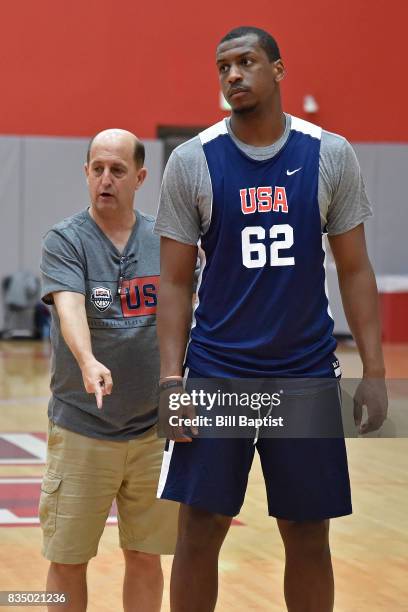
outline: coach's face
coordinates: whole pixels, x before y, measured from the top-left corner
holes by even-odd
[[[132,209],[135,191],[140,187],[146,176],[146,169],[138,166],[134,159],[134,152],[136,140],[132,134],[123,130],[107,130],[97,135],[92,144],[88,163],[85,165],[85,169],[92,206],[99,211]]]
[[[259,44],[257,35],[253,33],[221,43],[217,48],[216,59],[221,87],[224,96],[235,113],[244,113],[255,109],[261,105],[273,104],[274,99],[279,90],[279,82],[283,79],[284,71],[282,60],[271,61],[264,50]]]

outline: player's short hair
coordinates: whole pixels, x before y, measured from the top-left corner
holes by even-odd
[[[133,154],[133,158],[137,167],[142,167],[144,163],[145,159],[145,149],[144,145],[140,140],[136,139]],[[93,143],[95,139],[98,134],[95,134],[90,140],[88,144],[87,151],[86,159],[88,165],[90,161],[90,156]]]
[[[241,26],[231,30],[222,38],[218,44],[218,46],[226,41],[245,36],[249,34],[255,34],[258,38],[259,45],[265,52],[270,61],[275,61],[281,59],[280,51],[276,41],[266,30],[252,26]]]

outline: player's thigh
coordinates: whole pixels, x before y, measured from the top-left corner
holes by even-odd
[[[238,514],[243,503],[254,452],[253,440],[244,438],[196,438],[190,443],[181,443],[169,442],[165,454],[160,482],[159,495],[165,499],[173,499],[189,506],[194,506],[211,513],[229,516],[234,516]]]
[[[351,514],[351,503],[350,486],[346,451],[344,439],[340,438],[327,439],[313,438],[284,438],[270,439],[264,438],[258,443],[258,447],[267,493],[269,514],[278,518],[294,521],[315,521]]]
[[[113,500],[121,483],[123,461],[126,451],[125,443],[113,443],[108,441],[93,439],[51,424],[49,432],[47,466],[42,483],[39,510],[40,519],[44,540],[43,553],[49,560],[61,563],[83,563],[96,554],[99,541]]]
[[[179,504],[172,501],[157,499],[157,491],[165,443],[164,439],[158,438],[155,426],[129,443],[129,451],[127,457],[124,478],[117,495],[117,501],[120,542],[122,548],[155,554],[174,554],[176,540]]]

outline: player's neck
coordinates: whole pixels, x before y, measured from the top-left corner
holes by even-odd
[[[232,113],[230,125],[234,134],[238,139],[247,144],[260,147],[270,145],[277,141],[283,135],[285,128],[285,117],[280,104],[273,108],[261,109],[255,109],[251,112],[245,113]]]

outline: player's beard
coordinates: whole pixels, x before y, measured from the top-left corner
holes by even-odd
[[[241,115],[250,114],[256,111],[258,107],[258,105],[257,104],[253,104],[251,105],[245,106],[232,109],[232,113],[237,115]]]

